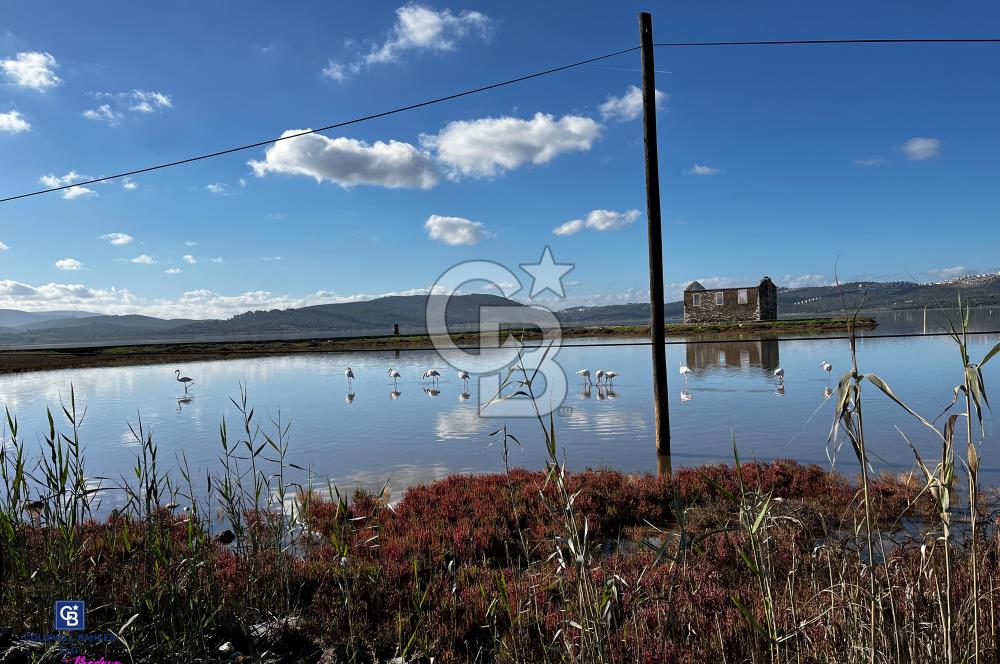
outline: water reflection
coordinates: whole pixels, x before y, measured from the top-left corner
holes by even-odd
[[[177,413],[181,412],[183,406],[185,406],[191,403],[193,399],[189,394],[188,396],[182,397],[177,399]]]
[[[353,404],[355,398],[355,394],[353,391],[349,391],[345,396],[345,401],[348,405]]]
[[[462,401],[467,401],[470,399],[471,395],[469,392],[465,391],[466,392],[462,392],[459,396],[459,400]]]
[[[436,398],[441,392],[441,390],[435,387],[423,387],[423,391],[428,397],[432,398]]]
[[[401,395],[401,391],[395,390],[394,390],[389,393],[389,399],[392,400],[397,400]]]
[[[681,402],[687,402],[693,400],[693,395],[690,391],[686,389],[682,389],[680,393],[680,398]]]
[[[698,343],[685,344],[686,366],[693,372],[700,370],[724,368],[745,370],[751,368],[759,368],[770,372],[779,366],[779,343],[777,339],[718,341],[706,341],[697,338]]]

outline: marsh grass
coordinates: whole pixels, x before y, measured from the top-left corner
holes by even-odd
[[[289,462],[289,424],[280,418],[261,423],[244,390],[233,401],[235,416],[220,423],[218,464],[195,471],[181,455],[172,474],[163,471],[155,438],[138,417],[131,430],[137,444],[131,476],[110,479],[88,475],[82,423],[74,395],[53,415],[37,450],[23,441],[16,417],[8,412],[0,459],[0,615],[0,652],[24,632],[49,632],[54,598],[77,597],[88,601],[88,627],[112,632],[116,640],[86,654],[143,662],[182,656],[195,660],[218,659],[224,642],[259,661],[379,662],[383,661],[488,662],[830,662],[997,661],[996,591],[1000,583],[1000,538],[978,480],[987,396],[981,368],[1000,352],[999,344],[975,364],[969,354],[966,314],[952,327],[963,375],[943,413],[929,419],[915,412],[882,376],[862,372],[852,334],[852,368],[839,380],[831,438],[847,437],[862,471],[854,483],[814,466],[743,461],[734,442],[734,464],[679,470],[669,476],[629,475],[609,470],[568,473],[553,418],[536,411],[537,439],[518,439],[504,427],[494,433],[506,470],[497,475],[457,476],[409,490],[394,503],[386,491],[342,493],[336,486],[315,487],[307,470]],[[913,450],[919,481],[874,473],[861,400],[873,390],[893,401],[941,442],[941,459],[928,461]],[[537,375],[518,361],[494,398],[537,401]],[[540,443],[547,453],[544,472],[510,468],[508,447]],[[36,658],[60,659],[58,646],[35,650]],[[964,433],[965,455],[956,454],[956,431]],[[965,496],[955,482],[965,473]]]

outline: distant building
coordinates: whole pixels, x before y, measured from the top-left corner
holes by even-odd
[[[709,290],[697,281],[693,281],[684,292],[684,322],[690,323],[740,322],[770,320],[777,320],[777,288],[766,275],[756,287],[725,288]]]

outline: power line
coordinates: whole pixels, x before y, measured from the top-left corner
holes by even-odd
[[[0,203],[3,203],[80,186],[84,186],[172,167],[274,144],[281,141],[330,130],[408,111],[507,86],[607,59],[638,50],[640,46],[629,48],[495,83],[408,105],[332,124],[319,128],[239,146],[174,161],[74,183],[2,198]]]
[[[281,141],[335,129],[412,110],[503,87],[600,61],[635,51],[641,48],[636,46],[537,72],[436,98],[427,100],[289,135],[238,146],[183,159],[131,170],[117,174],[0,198],[1,203],[108,181],[172,167],[274,144]],[[778,45],[893,44],[922,44],[993,43],[1000,43],[1000,38],[872,38],[868,39],[785,40],[686,42],[661,42],[653,45],[659,47],[771,46]]]
[[[833,39],[734,41],[688,42],[668,42],[654,43],[654,47],[705,47],[728,46],[770,46],[793,45],[838,45],[861,44],[951,44],[1000,43],[1000,38],[871,38],[867,39]]]

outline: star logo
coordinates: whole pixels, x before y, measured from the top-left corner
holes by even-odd
[[[521,269],[530,274],[533,279],[529,299],[533,298],[547,290],[551,292],[558,297],[564,299],[565,295],[562,279],[565,275],[574,269],[574,264],[564,264],[556,263],[549,246],[545,246],[538,263],[532,263],[520,264]]]

